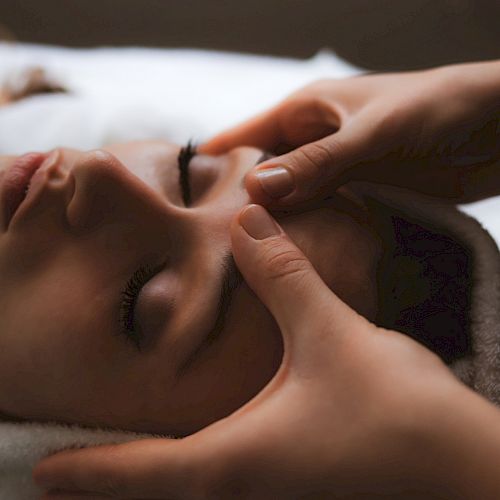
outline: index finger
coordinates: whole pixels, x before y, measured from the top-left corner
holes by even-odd
[[[203,154],[215,155],[224,153],[238,146],[251,146],[266,150],[270,150],[274,149],[276,145],[284,141],[284,133],[280,118],[281,106],[278,105],[273,108],[257,115],[241,124],[219,134],[207,142],[198,147],[198,151]]]
[[[77,492],[90,492],[126,498],[164,498],[167,492],[164,483],[168,484],[169,492],[186,492],[193,486],[195,477],[190,477],[189,463],[184,463],[187,453],[178,453],[179,441],[163,439],[148,439],[115,445],[107,445],[78,449],[65,450],[42,460],[33,471],[33,478],[38,485],[45,489],[53,489]],[[159,482],[159,478],[165,479]]]
[[[270,444],[273,436],[274,444],[279,438],[286,441],[286,433],[281,425],[278,431],[269,424],[276,409],[282,404],[286,371],[280,369],[266,386],[252,400],[229,416],[192,435],[182,439],[148,439],[115,445],[110,445],[63,451],[50,456],[38,463],[33,472],[33,478],[40,487],[47,489],[102,494],[120,498],[153,499],[203,499],[216,490],[222,491],[229,478],[236,485],[241,472],[246,470],[248,463],[262,464],[264,456],[271,457],[274,447]],[[289,388],[293,395],[287,399],[294,401],[298,399],[295,394],[296,386]],[[233,498],[233,496],[220,494],[215,498]],[[282,397],[274,397],[279,391]]]

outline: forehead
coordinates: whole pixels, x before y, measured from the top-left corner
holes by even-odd
[[[145,156],[153,158],[158,156],[167,157],[176,157],[179,151],[180,147],[178,144],[164,140],[148,140],[146,141],[131,141],[127,142],[110,144],[101,148],[118,156],[122,155],[131,159],[137,157],[143,157]]]

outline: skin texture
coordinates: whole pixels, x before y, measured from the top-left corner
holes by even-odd
[[[28,196],[7,227],[4,219],[0,236],[1,315],[0,327],[0,410],[9,418],[64,421],[178,435],[187,435],[229,414],[254,396],[273,377],[282,359],[282,339],[274,319],[244,282],[239,286],[228,309],[223,332],[213,344],[200,347],[214,322],[220,288],[222,259],[231,249],[229,226],[232,217],[249,200],[243,185],[244,176],[263,154],[255,148],[237,148],[220,157],[196,156],[190,164],[193,204],[185,208],[179,189],[177,158],[180,146],[159,142],[126,143],[87,153],[61,149],[53,152],[34,175]],[[376,306],[374,275],[379,254],[378,240],[369,227],[369,216],[364,210],[342,197],[302,214],[281,215],[284,228],[311,259],[321,276],[340,296],[367,317],[375,316]],[[141,352],[119,332],[120,293],[130,277],[143,262],[153,266],[166,262],[165,266],[144,288],[137,303],[137,322],[145,336]],[[0,173],[13,164],[15,158],[0,159]]]

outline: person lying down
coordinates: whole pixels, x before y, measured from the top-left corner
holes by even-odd
[[[282,337],[271,315],[246,285],[232,260],[229,233],[230,220],[249,199],[243,184],[245,174],[268,154],[245,146],[218,157],[200,155],[191,144],[184,147],[161,141],[123,143],[88,152],[65,149],[16,157],[0,157],[1,214],[0,257],[0,412],[5,423],[49,422],[183,437],[239,409],[267,384],[279,367],[283,353]],[[306,254],[329,287],[360,314],[382,326],[404,332],[438,353],[462,381],[495,402],[500,402],[498,344],[494,329],[499,293],[499,267],[497,246],[479,223],[450,206],[401,189],[359,183],[339,190],[336,196],[294,210],[274,214],[287,233]],[[22,170],[34,173],[26,190],[8,189]]]

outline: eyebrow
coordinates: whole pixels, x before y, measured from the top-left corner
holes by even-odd
[[[224,329],[228,311],[234,297],[235,292],[244,280],[242,275],[237,267],[231,252],[227,252],[223,257],[220,264],[221,273],[222,277],[218,302],[216,308],[216,318],[212,327],[204,338],[202,342],[181,366],[179,372],[182,373],[186,370],[202,351],[214,343],[214,342],[222,333]]]

